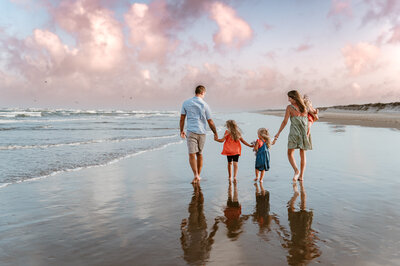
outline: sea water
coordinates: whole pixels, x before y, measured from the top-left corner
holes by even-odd
[[[77,170],[83,168],[103,165],[114,162],[122,158],[147,151],[164,147],[170,144],[180,142],[179,134],[179,112],[167,111],[80,110],[45,109],[0,109],[0,187],[16,183],[42,178],[62,172]]]

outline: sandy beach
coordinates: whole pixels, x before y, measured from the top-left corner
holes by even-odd
[[[266,265],[400,265],[400,210],[400,186],[398,160],[392,156],[400,149],[400,136],[398,131],[384,128],[339,125],[330,121],[314,123],[312,133],[314,150],[307,152],[308,162],[304,185],[292,185],[292,171],[286,157],[288,127],[283,131],[277,144],[271,148],[271,170],[267,173],[262,187],[253,184],[254,152],[244,146],[239,163],[238,186],[228,184],[225,157],[221,155],[222,145],[208,136],[204,153],[204,167],[200,187],[193,187],[190,183],[192,176],[188,163],[186,143],[181,142],[136,155],[108,165],[62,173],[42,179],[13,184],[0,189],[0,265]],[[256,130],[260,127],[267,127],[273,135],[279,127],[282,117],[252,113],[216,114],[216,124],[220,126],[229,118],[237,120],[244,133],[244,139],[251,141],[256,138]]]
[[[342,110],[329,109],[320,111],[319,116],[319,122],[325,122],[338,125],[356,125],[369,127],[390,128],[400,129],[400,112],[370,112],[364,111]],[[265,111],[260,111],[260,113],[268,115],[273,115],[282,117],[284,114],[284,110],[269,110]]]

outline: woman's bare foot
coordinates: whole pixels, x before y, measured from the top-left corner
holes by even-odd
[[[300,172],[298,171],[300,170],[296,170],[293,178],[293,182],[296,182],[298,180]]]
[[[258,178],[255,178],[254,181],[257,182],[258,180]]]
[[[237,182],[237,181],[236,177],[234,177],[233,182],[235,185]]]

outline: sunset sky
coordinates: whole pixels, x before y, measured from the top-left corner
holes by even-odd
[[[130,1],[119,0],[0,0],[0,107],[98,108],[172,110],[179,110],[181,102],[192,95],[197,84],[204,84],[207,89],[206,100],[213,110],[232,110],[282,108],[287,104],[286,92],[294,88],[310,96],[315,106],[325,106],[341,104],[400,101],[400,0],[251,0],[247,1],[177,0]]]

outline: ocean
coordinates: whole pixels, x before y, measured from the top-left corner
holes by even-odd
[[[179,137],[179,112],[173,111],[164,111],[80,110],[44,109],[0,109],[0,188],[12,184],[44,178],[61,172],[78,170],[84,168],[104,165],[115,162],[123,158],[139,154],[148,151],[162,148],[174,143],[178,143],[182,141]]]

